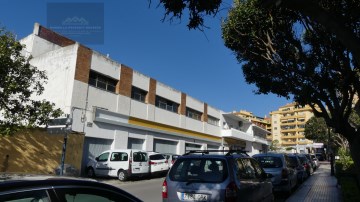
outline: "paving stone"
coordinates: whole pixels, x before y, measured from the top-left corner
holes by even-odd
[[[291,195],[286,201],[289,202],[300,202],[298,201],[312,202],[314,201],[319,202],[323,201],[330,202],[340,202],[342,201],[341,197],[341,193],[339,188],[337,185],[337,179],[333,176],[330,175],[331,172],[329,163],[322,163],[316,172],[301,185],[296,192]]]

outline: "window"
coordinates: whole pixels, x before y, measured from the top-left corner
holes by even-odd
[[[176,103],[167,99],[163,98],[159,96],[156,96],[156,101],[155,105],[160,108],[170,111],[175,112],[177,113],[179,104]]]
[[[252,159],[251,159],[253,166],[255,170],[256,177],[259,179],[264,178],[262,177],[266,174],[265,173],[262,169],[258,162],[256,160]]]
[[[281,159],[279,157],[271,156],[258,156],[254,158],[261,164],[262,168],[281,168],[283,165]]]
[[[46,190],[34,190],[30,191],[24,191],[1,195],[1,201],[5,201],[24,202],[38,201],[49,202],[50,200]]]
[[[208,121],[207,122],[212,125],[218,126],[219,124],[219,119],[216,118],[211,116],[208,116]]]
[[[115,88],[118,81],[112,78],[108,77],[96,72],[91,70],[90,72],[89,81],[89,85],[105,90],[111,92],[115,92]]]
[[[124,152],[113,152],[111,156],[110,161],[128,161],[128,154]]]
[[[236,160],[237,172],[236,174],[239,179],[239,180],[250,179],[255,179],[255,170],[252,165],[250,159],[246,159],[246,158],[244,159],[238,159]]]
[[[98,158],[97,156],[97,161],[99,161],[103,162],[107,161],[109,156],[109,152],[108,152],[101,154]]]
[[[186,108],[186,116],[190,118],[196,119],[197,120],[201,120],[201,117],[202,113],[197,111],[190,108]]]
[[[206,183],[223,182],[228,176],[226,164],[225,160],[221,159],[212,158],[205,159],[207,158],[201,158],[197,159],[193,158],[184,158],[180,159],[177,159],[173,167],[170,171],[169,176],[172,181],[185,182],[192,182],[190,181],[201,183]]]
[[[150,160],[162,160],[166,158],[161,154],[156,154],[154,155],[150,155],[149,159],[150,157]]]
[[[75,187],[70,189],[68,188],[57,188],[56,192],[57,192],[60,198],[60,201],[82,202],[86,201],[87,202],[105,202],[126,201],[132,201],[132,199],[128,196],[124,194],[106,190],[102,188],[90,188],[92,187],[84,188]]]
[[[148,159],[147,154],[148,153],[140,152],[133,152],[133,161],[136,162],[147,162]]]
[[[145,98],[147,94],[147,92],[146,91],[136,87],[132,86],[131,97],[133,99],[141,102],[145,102]]]

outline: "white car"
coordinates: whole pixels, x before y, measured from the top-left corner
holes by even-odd
[[[180,155],[167,153],[165,154],[163,154],[168,161],[169,169],[170,169],[176,160]]]
[[[127,149],[122,150],[109,150],[102,152],[99,156],[94,159],[96,160],[91,160],[87,165],[87,173],[88,177],[101,176],[117,177],[121,181],[126,181],[129,177],[136,176],[145,176],[149,175],[150,168],[149,164],[148,155],[146,151]]]
[[[148,152],[149,157],[150,161],[149,160],[150,168],[150,174],[153,175],[161,174],[165,175],[168,172],[169,168],[168,161],[163,154],[155,152]]]

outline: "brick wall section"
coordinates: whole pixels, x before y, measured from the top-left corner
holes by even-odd
[[[179,108],[178,113],[182,115],[186,115],[186,96],[188,96],[184,93],[182,93],[181,96],[181,102]]]
[[[87,83],[88,83],[91,63],[92,54],[92,50],[84,46],[80,45],[79,45],[77,53],[76,66],[75,75],[75,79],[82,82]]]
[[[133,69],[130,68],[125,65],[121,65],[121,69],[120,78],[117,86],[116,87],[116,93],[129,97],[131,97],[131,93],[133,76]]]
[[[39,29],[39,31],[37,35],[42,38],[53,43],[63,47],[66,46],[70,45],[75,44],[75,41],[72,40],[60,35],[55,32],[48,29],[42,26],[40,26]]]
[[[204,108],[203,113],[201,119],[203,122],[207,122],[208,120],[208,114],[207,113],[208,107],[207,103],[204,103]]]
[[[155,105],[156,97],[156,87],[157,81],[154,79],[150,78],[149,91],[146,97],[146,103],[150,104]]]

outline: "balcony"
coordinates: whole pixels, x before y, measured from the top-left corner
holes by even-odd
[[[283,140],[282,145],[287,146],[295,146],[296,144],[296,142],[289,141],[289,142],[284,141]]]
[[[292,136],[288,135],[290,136],[283,136],[280,138],[285,139],[296,139],[296,136]]]
[[[254,136],[254,142],[261,143],[262,144],[269,145],[268,140],[264,138],[256,136]]]
[[[248,141],[254,141],[254,136],[250,134],[243,132],[239,130],[233,129],[234,128],[230,129],[224,130],[222,132],[222,137],[228,137],[232,138],[237,139]]]

